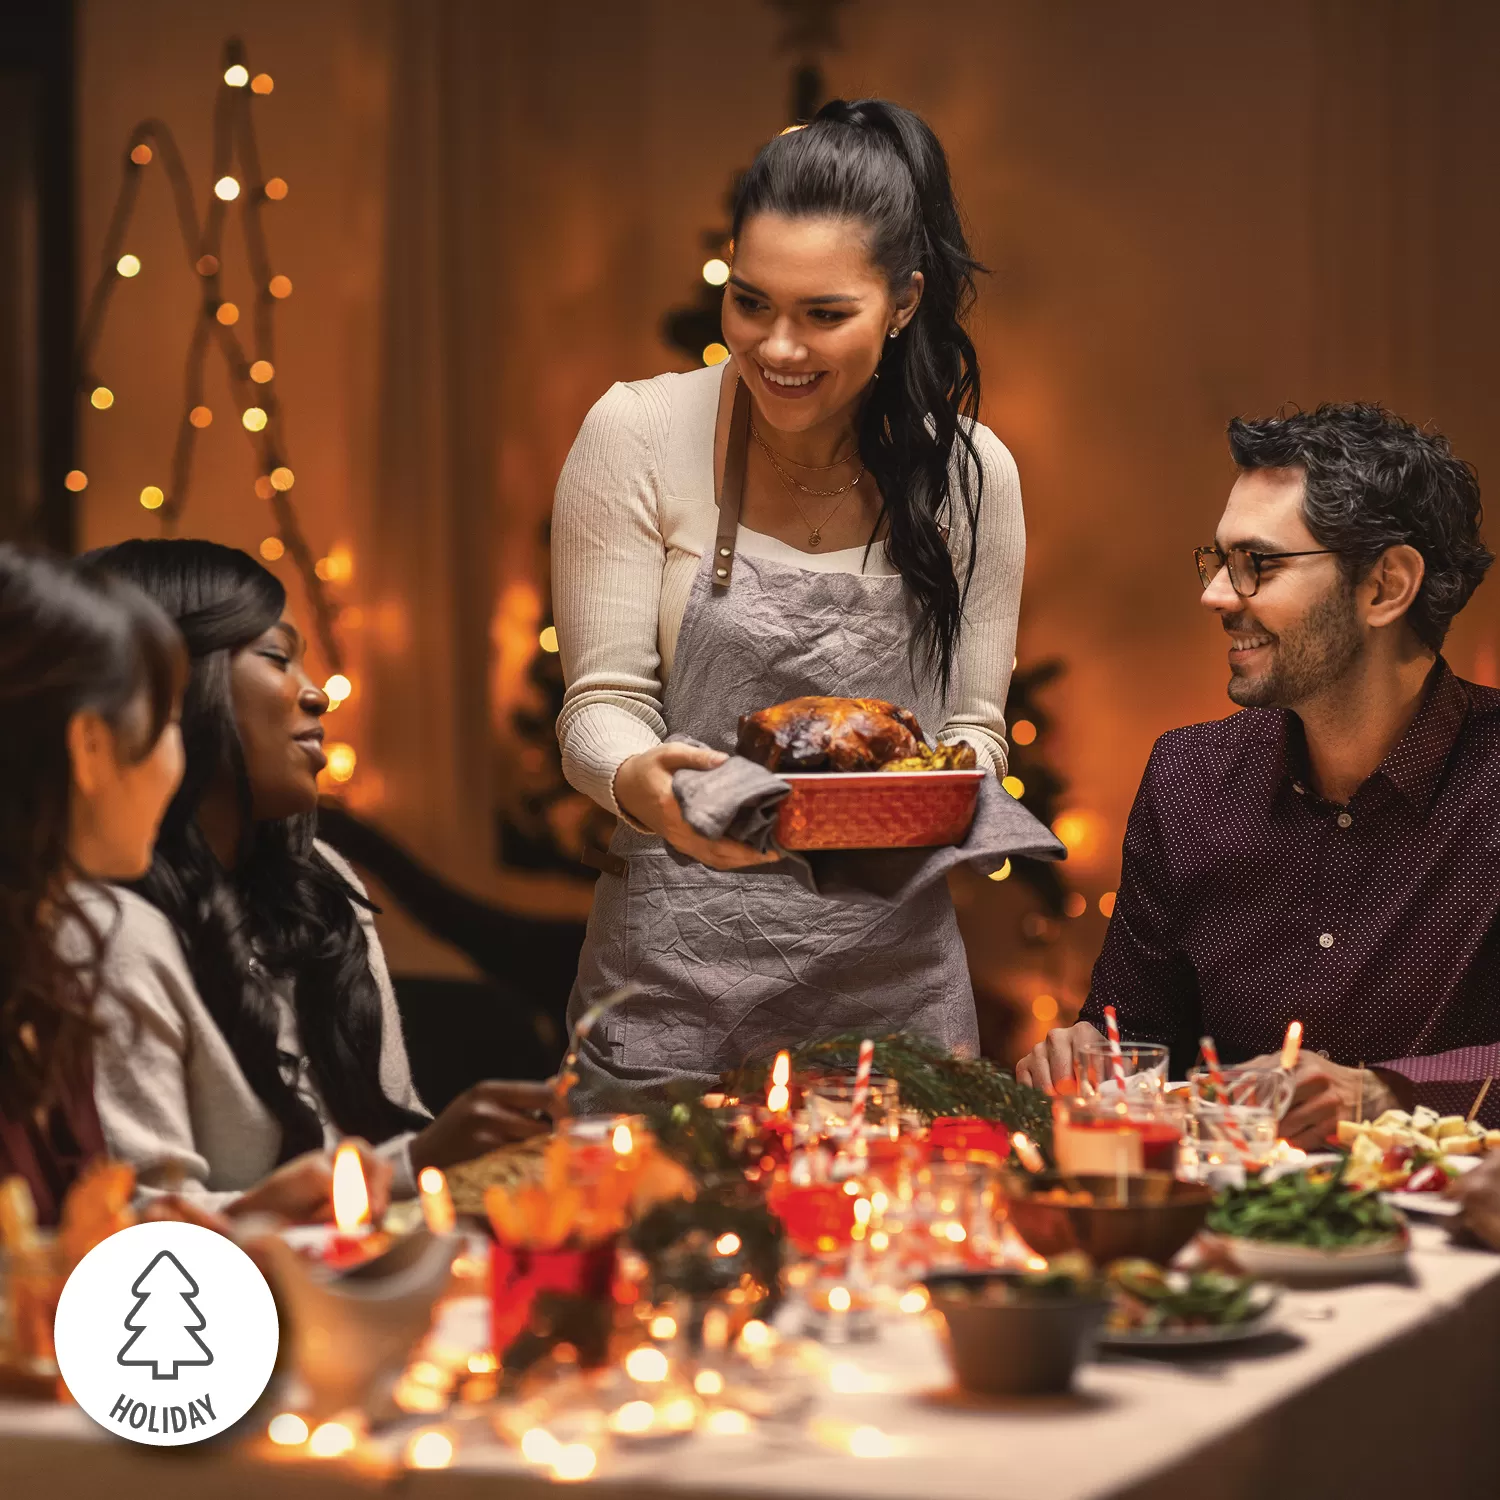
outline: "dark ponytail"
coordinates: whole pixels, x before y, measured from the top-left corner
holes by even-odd
[[[856,220],[870,229],[870,255],[897,297],[908,288],[913,273],[922,272],[925,288],[916,314],[898,339],[888,342],[881,368],[863,408],[859,435],[860,455],[880,487],[888,551],[918,609],[918,633],[913,645],[946,694],[979,535],[982,471],[971,433],[980,406],[980,374],[974,347],[963,325],[975,297],[974,273],[984,270],[970,253],[952,189],[946,156],[934,133],[917,115],[884,100],[829,101],[807,127],[779,136],[763,148],[737,188],[732,231],[738,239],[748,218],[760,213]],[[957,497],[968,533],[960,582],[946,538],[945,514],[952,520],[954,446],[959,448]]]

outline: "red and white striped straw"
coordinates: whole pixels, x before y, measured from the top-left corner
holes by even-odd
[[[1117,1013],[1113,1006],[1107,1004],[1103,1009],[1111,1060],[1111,1065],[1114,1078],[1123,1093],[1127,1090]]]
[[[852,1143],[862,1136],[874,1053],[874,1044],[872,1039],[867,1038],[861,1041],[855,1080],[850,1117],[850,1138]]]
[[[1223,1074],[1215,1043],[1211,1036],[1200,1037],[1200,1046],[1212,1080],[1219,1095],[1224,1113],[1224,1128],[1232,1146],[1240,1156],[1242,1163],[1247,1163],[1251,1160],[1249,1145],[1232,1112],[1233,1107],[1226,1081]]]

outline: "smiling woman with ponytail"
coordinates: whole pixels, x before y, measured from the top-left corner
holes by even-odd
[[[921,118],[885,100],[831,101],[812,122],[769,141],[739,184],[733,214],[734,259],[723,305],[726,365],[613,387],[589,413],[558,484],[554,517],[554,599],[567,691],[558,729],[568,779],[623,819],[596,895],[572,1013],[628,979],[641,989],[582,1049],[586,1088],[706,1078],[779,1046],[862,1025],[919,1031],[962,1053],[978,1045],[966,960],[946,890],[928,891],[894,912],[827,902],[805,892],[789,874],[747,868],[776,861],[730,839],[708,840],[686,824],[671,787],[676,770],[716,766],[734,745],[738,715],[803,695],[885,698],[907,707],[940,742],[966,741],[998,776],[1005,773],[1004,705],[1012,663],[1025,547],[1018,477],[1004,445],[978,421],[981,374],[966,324],[980,267],[968,248],[941,143]]]

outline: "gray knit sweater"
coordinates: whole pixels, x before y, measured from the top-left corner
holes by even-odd
[[[95,1095],[109,1155],[134,1165],[143,1196],[175,1189],[214,1209],[231,1201],[275,1169],[280,1155],[281,1126],[256,1095],[198,991],[177,936],[165,915],[139,896],[118,887],[79,887],[76,892],[87,915],[107,939],[98,1016],[103,1029],[95,1048]],[[412,1082],[395,996],[371,914],[361,906],[358,911],[382,1005],[381,1084],[388,1097],[411,1110],[425,1111]],[[377,1147],[395,1170],[394,1195],[410,1196],[416,1191],[409,1156],[410,1133]],[[302,1055],[290,996],[282,995],[278,1046],[285,1055]],[[325,1143],[335,1145],[339,1135],[304,1071],[296,1086],[325,1122]],[[364,890],[345,860],[321,842],[317,849],[354,888]]]

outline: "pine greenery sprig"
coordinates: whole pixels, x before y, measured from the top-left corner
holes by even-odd
[[[1009,1130],[1023,1130],[1046,1149],[1051,1145],[1051,1109],[1046,1096],[984,1059],[958,1059],[932,1040],[899,1033],[874,1038],[874,1069],[897,1082],[902,1103],[927,1119],[947,1115],[972,1116],[1001,1121]],[[854,1071],[864,1032],[850,1031],[808,1043],[792,1052],[794,1075],[823,1071]],[[745,1098],[764,1093],[773,1059],[748,1064],[729,1076],[725,1086]]]

